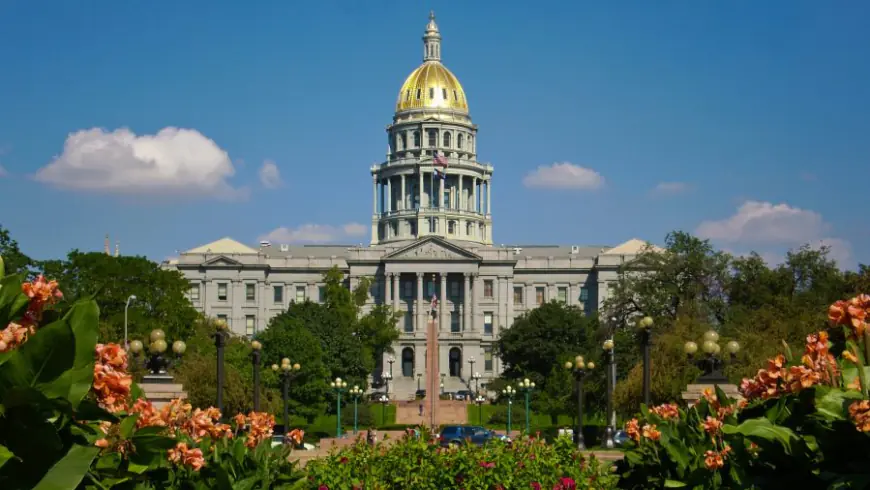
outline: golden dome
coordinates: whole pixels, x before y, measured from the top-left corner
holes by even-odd
[[[444,65],[437,61],[427,61],[411,73],[402,86],[398,96],[396,108],[397,112],[414,109],[446,109],[468,113],[468,106],[464,91],[458,79]]]

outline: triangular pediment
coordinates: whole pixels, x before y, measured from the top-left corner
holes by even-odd
[[[432,236],[423,238],[407,246],[388,254],[384,259],[391,260],[418,260],[423,261],[442,260],[481,261],[481,257],[459,246],[449,242],[439,237]]]
[[[257,254],[258,251],[233,239],[228,237],[225,237],[218,240],[189,250],[183,253],[194,254],[200,253],[217,254],[231,254],[235,253],[242,254]]]
[[[242,265],[240,262],[224,255],[219,255],[221,256],[214,257],[203,263],[203,265],[214,266],[238,266]]]
[[[638,255],[647,250],[656,251],[662,251],[662,249],[648,242],[638,239],[631,239],[602,253],[602,255]]]

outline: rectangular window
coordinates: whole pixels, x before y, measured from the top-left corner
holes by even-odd
[[[218,300],[222,301],[226,301],[227,299],[227,284],[225,283],[219,283],[218,286],[218,290],[217,294],[218,296]]]
[[[246,301],[255,301],[256,297],[255,296],[255,284],[245,284],[245,293]]]
[[[544,289],[546,288],[540,287],[536,287],[535,289],[536,299],[535,297],[536,305],[541,306],[544,302]]]
[[[492,347],[484,347],[484,371],[489,372],[493,372],[493,356]]]
[[[559,287],[557,291],[558,297],[558,301],[562,302],[563,303],[567,303],[567,288],[563,287]]]
[[[493,316],[492,312],[484,312],[484,334],[492,335],[493,331]]]
[[[246,315],[245,319],[246,323],[245,328],[245,334],[250,337],[256,333],[256,319],[254,315]]]
[[[443,100],[447,101],[448,99],[448,93],[446,88],[442,88],[442,94]]]
[[[325,286],[319,286],[318,289],[319,302],[324,303],[326,299],[326,290]]]
[[[489,299],[493,298],[493,281],[491,280],[485,280],[484,283],[484,298],[488,298]]]
[[[584,287],[580,288],[579,300],[581,303],[585,303],[588,301],[589,297],[589,292],[588,288]]]
[[[427,298],[430,298],[436,294],[435,289],[435,282],[434,280],[430,280],[426,282],[426,294]]]
[[[403,283],[403,292],[402,294],[403,298],[409,299],[413,297],[413,283],[410,281],[406,281],[404,282]]]
[[[429,93],[429,100],[434,99],[434,88],[431,88],[430,86]]]
[[[422,93],[420,88],[418,88],[416,92],[416,100],[420,100],[421,96],[421,92]]]
[[[514,287],[513,293],[513,297],[514,307],[522,306],[523,302],[523,287]]]
[[[306,298],[306,295],[305,286],[296,286],[295,302],[300,303],[304,302]]]
[[[460,319],[458,311],[452,311],[450,318],[451,325],[450,323],[451,333],[460,333]]]
[[[460,282],[458,281],[454,281],[450,283],[450,293],[451,297],[456,298],[460,297]]]
[[[283,295],[284,289],[282,285],[274,285],[273,288],[273,302],[277,304],[283,304]]]
[[[189,297],[191,301],[199,301],[200,299],[200,286],[201,285],[197,284],[193,286],[192,286],[189,293]]]
[[[414,329],[412,312],[405,312],[404,319],[404,332],[409,333],[413,333]]]

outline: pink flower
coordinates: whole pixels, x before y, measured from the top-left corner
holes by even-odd
[[[491,462],[481,461],[479,464],[480,467],[490,469],[495,467],[495,463],[493,462]]]
[[[540,483],[536,482],[531,482],[531,484],[530,485],[533,490],[542,490],[542,487]]]
[[[576,482],[572,478],[566,477],[562,477],[564,478],[560,478],[559,482],[554,486],[553,490],[576,490]]]

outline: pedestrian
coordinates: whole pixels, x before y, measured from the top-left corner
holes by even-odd
[[[419,416],[423,417],[424,407],[424,406],[422,402],[419,405]]]

